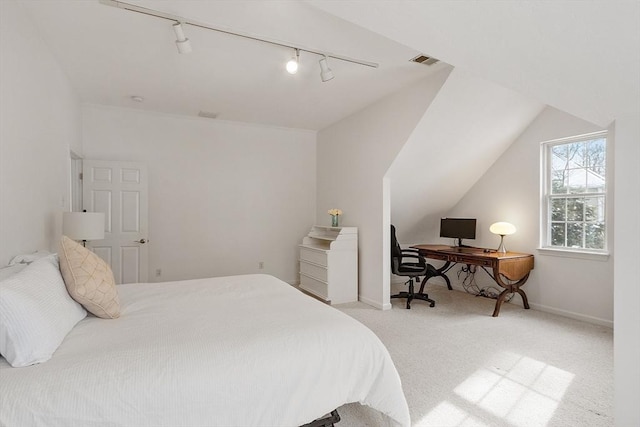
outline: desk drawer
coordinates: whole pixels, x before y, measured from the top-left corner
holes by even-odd
[[[450,260],[450,256],[436,253],[428,252],[430,253],[422,253],[422,255],[426,258],[436,260],[441,260],[446,261]]]
[[[491,267],[493,263],[493,260],[489,259],[480,259],[472,257],[467,257],[463,255],[456,255],[455,258],[455,262],[460,263],[475,265],[482,266]]]
[[[327,260],[327,252],[323,250],[319,249],[315,249],[306,247],[300,247],[300,261],[307,261],[312,263],[318,265],[326,267],[328,265]]]
[[[313,278],[302,273],[300,275],[300,288],[301,288],[327,301],[328,299],[328,285],[327,283]]]
[[[301,260],[300,263],[300,273],[318,279],[318,280],[326,282],[328,277],[327,271],[327,267],[325,267],[305,261]]]

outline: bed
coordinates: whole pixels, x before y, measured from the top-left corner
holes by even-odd
[[[118,285],[122,316],[108,320],[89,315],[75,325],[48,362],[15,369],[0,357],[0,426],[225,426],[300,426],[319,418],[346,403],[359,402],[382,412],[391,425],[410,426],[409,413],[397,371],[385,347],[369,329],[343,313],[303,294],[283,281],[268,275],[235,276],[162,283]]]

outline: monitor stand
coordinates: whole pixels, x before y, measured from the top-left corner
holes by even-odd
[[[466,248],[471,248],[471,246],[465,245],[462,244],[462,238],[458,238],[457,247]]]

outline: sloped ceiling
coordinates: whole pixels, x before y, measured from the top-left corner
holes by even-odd
[[[569,0],[543,1],[449,1],[445,0],[409,1],[350,0],[341,2],[312,0],[314,6],[440,59],[458,68],[506,87],[605,128],[618,114],[640,113],[640,2],[615,0],[573,1]]]
[[[544,108],[543,104],[498,85],[454,69],[444,84],[396,158],[387,174],[390,180],[391,196],[391,219],[398,229],[398,239],[403,242],[433,241],[436,236],[426,235],[444,214],[455,205]]]
[[[57,58],[83,102],[196,116],[200,110],[217,114],[219,119],[318,130],[438,70],[439,64],[429,67],[408,61],[419,52],[352,24],[302,2],[286,1],[258,1],[130,0],[126,2],[230,30],[378,63],[377,69],[331,59],[329,65],[335,73],[335,79],[322,83],[319,76],[319,56],[301,52],[299,73],[292,76],[285,72],[284,65],[293,55],[294,50],[185,25],[184,30],[193,47],[193,53],[178,55],[171,21],[161,19],[104,5],[95,0],[33,0],[21,3],[26,8],[43,37]],[[146,98],[144,104],[131,101],[132,94]]]

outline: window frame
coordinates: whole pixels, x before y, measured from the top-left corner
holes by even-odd
[[[609,254],[610,243],[609,239],[612,234],[612,214],[610,205],[612,186],[613,171],[611,165],[611,146],[612,142],[608,130],[595,132],[540,142],[541,158],[541,172],[540,235],[540,242],[538,250],[542,254],[594,259],[608,258]],[[604,196],[604,206],[603,218],[604,226],[604,247],[600,249],[582,247],[578,248],[554,246],[551,245],[551,200],[555,198],[552,192],[552,161],[551,156],[552,148],[556,146],[591,140],[600,138],[605,138],[605,187],[603,192],[568,193],[562,197],[575,198],[590,196]]]

